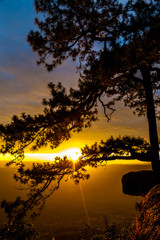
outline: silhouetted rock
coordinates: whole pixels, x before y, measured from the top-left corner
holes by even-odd
[[[144,240],[142,239],[149,240],[159,240],[160,238],[160,184],[153,187],[144,198],[141,203],[137,205],[137,207],[139,211],[139,215],[136,220],[135,231],[134,231],[132,240]]]
[[[131,195],[139,196],[143,196],[146,195],[151,188],[156,185],[155,182],[154,178],[153,171],[148,171],[144,170],[142,171],[134,172],[130,172],[124,175],[123,174],[122,181],[122,185],[123,193]]]

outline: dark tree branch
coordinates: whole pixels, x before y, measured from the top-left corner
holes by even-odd
[[[108,104],[103,104],[105,103],[101,100],[100,96],[101,97],[100,95],[98,98],[100,102],[102,105],[104,112],[104,114],[108,121],[112,120],[111,119],[112,114],[116,111],[115,109],[110,107]],[[109,114],[108,115],[106,111],[107,107],[110,111],[111,109],[111,113]]]

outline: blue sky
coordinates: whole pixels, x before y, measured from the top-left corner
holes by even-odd
[[[45,70],[43,66],[37,66],[36,63],[37,56],[32,51],[26,40],[28,34],[31,29],[35,29],[34,20],[35,14],[33,4],[34,0],[0,0],[0,123],[8,123],[13,115],[25,112],[31,114],[39,113],[42,111],[41,100],[49,94],[47,87],[47,84],[52,81],[57,82],[62,81],[65,86],[76,86],[78,76],[76,72],[75,63],[74,64],[68,61],[64,62],[64,64],[54,70],[53,72],[49,73]],[[124,135],[128,134],[133,135],[140,135],[144,137],[148,137],[148,133],[146,119],[134,116],[130,110],[125,108],[124,109],[120,103],[116,114],[114,114],[112,121],[108,124],[103,115],[100,115],[100,120],[98,123],[94,124],[92,128],[86,130],[73,138],[73,141],[77,142],[81,140],[84,144],[90,141],[92,135],[93,140],[92,142],[108,137],[111,135]]]
[[[33,114],[38,113],[41,109],[41,99],[48,95],[47,84],[51,81],[57,82],[63,79],[66,85],[72,83],[70,84],[75,85],[74,78],[77,78],[76,74],[76,70],[74,71],[74,66],[67,62],[65,62],[61,68],[57,68],[53,73],[47,73],[44,67],[36,66],[36,59],[38,59],[35,53],[32,52],[30,47],[26,40],[28,34],[31,29],[35,29],[34,20],[35,15],[33,3],[33,0],[1,0],[0,3],[0,70],[0,87],[1,91],[0,98],[0,118],[1,122],[8,122],[13,114],[20,114],[21,112],[25,112]],[[72,72],[72,79],[70,73],[70,72]]]

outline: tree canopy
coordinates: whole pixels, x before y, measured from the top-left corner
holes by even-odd
[[[72,132],[80,131],[85,127],[89,127],[92,121],[97,120],[97,105],[99,101],[103,107],[105,116],[110,120],[112,114],[115,110],[114,106],[116,102],[122,100],[126,106],[132,108],[139,116],[143,115],[147,115],[152,157],[152,167],[158,177],[160,169],[159,158],[159,147],[156,120],[159,116],[158,111],[160,86],[159,81],[160,74],[159,63],[160,57],[159,53],[160,45],[160,4],[158,0],[140,0],[128,1],[123,5],[117,1],[109,0],[105,1],[101,0],[74,1],[66,0],[48,0],[39,1],[35,0],[35,10],[40,16],[34,20],[39,30],[30,32],[28,36],[28,41],[34,50],[39,56],[38,64],[44,64],[48,71],[52,70],[58,65],[70,57],[74,60],[79,59],[79,67],[80,75],[78,87],[77,89],[70,88],[68,93],[61,84],[55,85],[52,83],[48,85],[51,91],[51,98],[43,101],[44,109],[43,114],[32,116],[24,114],[20,117],[14,116],[10,124],[0,126],[0,133],[3,143],[1,149],[2,153],[11,153],[18,159],[22,158],[26,147],[32,143],[35,150],[46,144],[50,144],[51,148],[57,147],[61,142],[70,138]]]

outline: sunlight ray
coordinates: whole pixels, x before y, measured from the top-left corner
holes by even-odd
[[[79,182],[79,185],[81,197],[83,205],[84,210],[85,212],[86,222],[89,227],[91,223],[90,224],[90,219],[87,206],[86,201],[85,199],[83,190],[81,182]]]

